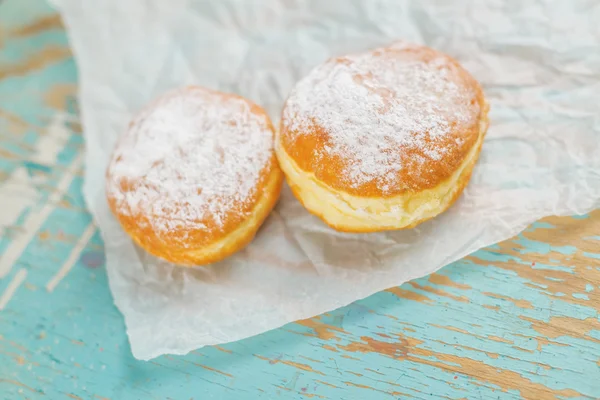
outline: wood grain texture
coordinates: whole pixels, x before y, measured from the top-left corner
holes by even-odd
[[[100,234],[90,230],[91,219],[81,196],[81,151],[83,143],[76,105],[76,70],[59,17],[42,0],[6,0],[0,4],[0,271],[6,269],[0,285],[6,304],[0,314],[0,399],[275,399],[279,398],[350,399],[600,399],[600,211],[574,218],[551,218],[535,223],[517,237],[478,252],[427,277],[388,290],[329,313],[235,343],[199,349],[183,357],[164,356],[147,363],[132,359],[121,316],[114,306],[107,284]],[[46,288],[53,281],[51,294]]]

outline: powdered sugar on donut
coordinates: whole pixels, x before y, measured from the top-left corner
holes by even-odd
[[[339,156],[346,161],[344,174],[350,186],[356,187],[373,182],[384,192],[393,184],[405,166],[400,149],[414,155],[413,161],[422,162],[442,159],[447,148],[438,144],[446,139],[453,127],[463,124],[471,124],[478,120],[479,106],[473,103],[476,94],[465,85],[456,84],[458,66],[446,56],[422,47],[400,42],[390,47],[330,60],[312,70],[308,76],[299,82],[287,101],[283,119],[286,130],[294,135],[307,134],[315,124],[322,127],[328,136],[323,152],[314,157]]]
[[[116,200],[119,211],[127,215],[144,215],[157,233],[177,230],[204,229],[209,225],[215,229],[221,228],[227,215],[234,209],[244,209],[243,205],[251,200],[263,170],[272,159],[272,131],[267,117],[252,111],[250,104],[243,99],[195,87],[188,87],[170,93],[162,97],[135,118],[117,146],[109,169],[107,189],[109,196]]]

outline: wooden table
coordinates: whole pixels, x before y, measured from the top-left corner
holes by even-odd
[[[350,399],[459,399],[600,399],[600,213],[571,218],[550,218],[532,225],[518,237],[478,252],[427,277],[375,295],[338,310],[236,343],[200,349],[182,357],[163,356],[150,362],[139,362],[131,356],[122,317],[114,306],[107,284],[101,239],[94,228],[81,196],[82,174],[82,138],[75,95],[77,72],[59,16],[41,0],[6,0],[0,3],[0,277],[0,398],[7,399],[273,399],[283,398]]]

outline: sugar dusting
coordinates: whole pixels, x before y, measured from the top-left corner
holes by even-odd
[[[170,93],[162,97],[135,118],[117,146],[109,169],[108,192],[116,201],[120,211],[127,215],[141,214],[147,217],[156,232],[208,228],[206,222],[211,221],[212,228],[221,229],[228,212],[251,199],[263,169],[268,163],[272,155],[272,135],[267,118],[252,112],[250,105],[242,99],[228,96],[197,87],[188,87]]]
[[[286,129],[296,135],[306,134],[313,123],[323,127],[329,137],[323,152],[314,156],[337,155],[347,161],[345,175],[350,186],[357,187],[373,181],[385,193],[403,169],[402,150],[414,155],[413,159],[422,164],[429,160],[440,160],[449,149],[439,145],[455,125],[472,123],[478,119],[479,108],[470,101],[476,96],[472,91],[456,83],[456,66],[444,55],[428,50],[431,54],[425,59],[417,57],[414,50],[423,51],[422,47],[400,42],[391,47],[330,60],[312,70],[308,76],[299,82],[287,101],[283,119]],[[460,144],[460,137],[454,143]]]

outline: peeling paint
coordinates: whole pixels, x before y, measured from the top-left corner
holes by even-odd
[[[7,219],[7,234],[0,238],[0,256],[17,237],[27,237],[18,252],[10,251],[18,268],[7,268],[7,279],[0,281],[0,294],[22,267],[28,270],[27,278],[4,311],[7,316],[0,338],[0,389],[11,398],[75,398],[105,400],[127,398],[161,399],[170,398],[286,398],[347,399],[462,398],[591,399],[600,397],[600,383],[595,379],[600,365],[600,259],[599,253],[600,211],[576,218],[550,218],[534,223],[519,236],[480,251],[429,276],[389,290],[315,318],[304,320],[239,342],[203,348],[184,356],[161,357],[146,364],[131,357],[122,318],[113,304],[103,263],[101,238],[88,230],[91,222],[81,199],[81,172],[68,169],[82,147],[81,127],[75,115],[76,73],[57,13],[37,0],[27,0],[31,13],[15,13],[23,0],[4,0],[0,6],[22,19],[19,26],[4,30],[2,51],[11,51],[12,40],[29,47],[0,65],[0,96],[28,100],[0,109],[0,126],[10,133],[11,147],[0,142],[0,179],[12,182],[17,175],[23,199],[13,205],[19,212]],[[59,192],[60,196],[33,225],[24,223],[28,209]],[[51,294],[41,289],[70,258],[78,263]],[[90,241],[71,255],[86,231]],[[302,268],[290,262],[281,268]],[[20,85],[27,78],[32,84]],[[49,151],[38,152],[40,145]],[[259,261],[262,254],[252,254]]]

